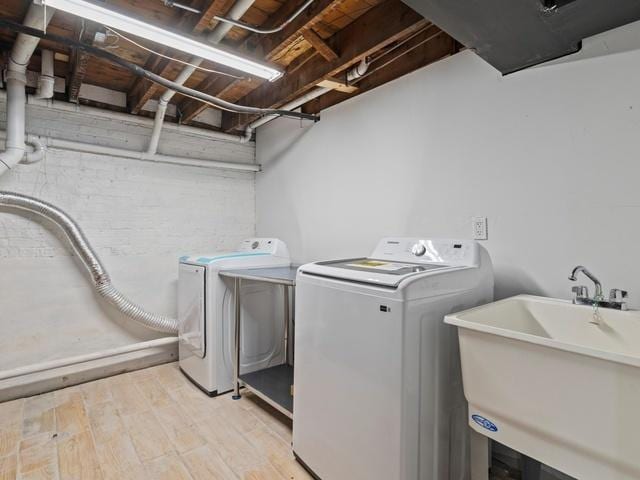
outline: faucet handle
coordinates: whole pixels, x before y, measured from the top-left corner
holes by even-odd
[[[610,290],[609,299],[610,301],[615,302],[621,302],[628,297],[628,292],[623,290],[614,288]]]
[[[579,298],[588,298],[589,296],[588,287],[584,286],[575,286],[571,288],[574,295],[574,301]]]

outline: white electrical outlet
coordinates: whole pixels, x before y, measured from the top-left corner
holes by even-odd
[[[473,239],[478,240],[487,240],[488,238],[487,217],[472,217],[472,233]]]

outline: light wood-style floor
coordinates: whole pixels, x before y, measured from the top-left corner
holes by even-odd
[[[29,398],[0,403],[0,479],[58,479],[91,480],[108,479],[199,480],[294,480],[311,478],[294,459],[291,450],[291,425],[288,419],[248,393],[240,400],[234,402],[229,394],[210,399],[194,387],[179,371],[176,362],[104,379]]]

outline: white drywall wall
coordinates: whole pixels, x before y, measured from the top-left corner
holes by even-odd
[[[49,151],[44,162],[20,166],[0,178],[0,190],[10,190],[32,195],[63,208],[80,224],[109,271],[116,286],[126,295],[149,310],[172,315],[176,313],[176,286],[178,257],[184,254],[231,249],[242,239],[255,233],[254,174],[120,159],[88,154]],[[48,360],[67,357],[162,336],[135,326],[95,296],[84,269],[54,227],[32,216],[0,210],[0,371]],[[32,133],[117,147],[143,149],[150,133],[150,121],[81,108],[75,113],[73,107],[47,108],[42,104],[28,106],[27,130]],[[227,161],[253,162],[254,144],[243,145],[211,140],[203,130],[202,135],[170,125],[161,143],[164,153]],[[4,129],[4,103],[0,103],[0,129]]]
[[[470,238],[472,216],[488,216],[489,240],[483,243],[492,255],[495,268],[497,298],[525,292],[569,298],[571,285],[567,278],[573,265],[585,264],[603,281],[605,288],[618,287],[629,290],[633,307],[640,307],[640,251],[636,246],[640,230],[640,51],[636,50],[527,70],[504,77],[470,51],[463,52],[322,112],[321,122],[304,128],[291,121],[277,120],[258,130],[257,157],[265,170],[257,175],[257,234],[283,238],[297,262],[370,254],[378,239],[388,235],[404,235]]]

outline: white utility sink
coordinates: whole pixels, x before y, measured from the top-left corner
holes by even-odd
[[[458,327],[465,396],[469,403],[469,424],[476,431],[581,480],[640,480],[640,312],[599,309],[596,315],[592,307],[574,305],[568,301],[522,295],[447,316],[445,322]]]

